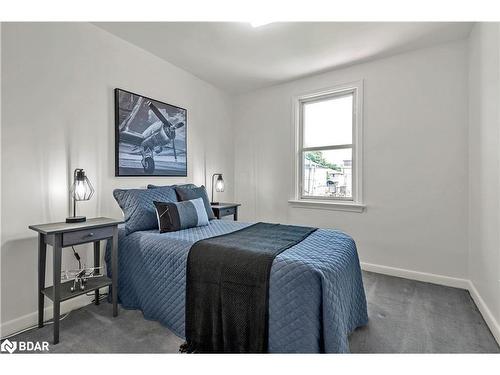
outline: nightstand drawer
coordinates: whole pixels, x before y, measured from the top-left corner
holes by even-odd
[[[113,227],[104,227],[102,228],[88,229],[77,231],[63,233],[62,240],[62,247],[88,242],[96,241],[111,237],[112,237],[113,233]]]
[[[220,209],[220,214],[221,218],[223,216],[234,215],[235,211],[235,208],[233,207],[228,208]]]

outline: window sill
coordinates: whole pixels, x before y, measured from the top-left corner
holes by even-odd
[[[366,207],[366,205],[359,203],[353,202],[331,201],[315,200],[296,199],[287,201],[292,207],[303,208],[316,209],[335,210],[340,211],[359,212],[363,212]]]

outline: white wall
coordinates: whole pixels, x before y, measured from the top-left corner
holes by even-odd
[[[242,202],[241,220],[257,220],[303,224],[328,228],[338,228],[352,235],[356,242],[363,262],[459,278],[466,278],[468,243],[468,122],[467,41],[460,41],[322,74],[242,95],[236,99],[233,117],[235,129],[235,199]],[[363,213],[345,212],[291,207],[288,202],[292,194],[292,96],[362,79],[364,84],[364,193],[367,210]]]
[[[36,281],[37,267],[36,235],[26,227],[31,224],[64,220],[69,214],[68,188],[74,167],[84,168],[96,189],[96,195],[92,200],[79,205],[80,212],[88,216],[105,215],[119,218],[122,214],[111,195],[114,188],[144,186],[148,183],[167,184],[186,181],[205,184],[205,164],[208,177],[214,172],[224,172],[227,189],[220,199],[231,201],[233,181],[232,128],[230,123],[229,98],[219,90],[184,71],[90,24],[83,23],[63,24],[50,23],[42,24],[31,23],[9,24],[4,23],[2,33],[2,170],[1,305],[2,336],[14,330],[35,322],[37,302]],[[186,108],[188,112],[188,178],[114,178],[114,105],[113,90],[116,86]],[[75,264],[69,251],[63,253],[63,266],[74,268]],[[47,282],[51,283],[51,268],[49,264]]]
[[[470,131],[469,135],[470,173],[470,218],[469,275],[480,299],[478,304],[500,343],[500,162],[500,117],[499,113],[500,97],[500,27],[498,23],[480,23],[475,25],[471,33],[469,46],[470,50],[470,73],[469,77],[470,97],[469,111]]]

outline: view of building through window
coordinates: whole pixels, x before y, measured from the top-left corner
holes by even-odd
[[[327,97],[323,100],[302,103],[303,122],[302,126],[303,132],[302,163],[302,197],[318,197],[350,200],[353,196],[352,185],[352,143],[353,121],[353,96],[352,91],[338,96]]]
[[[309,196],[330,197],[352,199],[352,149],[340,149],[338,150],[316,151],[304,152],[304,173],[303,196]]]

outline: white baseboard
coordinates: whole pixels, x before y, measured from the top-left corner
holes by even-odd
[[[483,317],[491,331],[497,342],[500,346],[500,325],[498,321],[497,321],[485,302],[472,282],[473,281],[469,281],[469,287],[468,289],[471,296]]]
[[[5,337],[38,324],[38,312],[33,312],[0,324],[0,337]],[[61,303],[61,314],[63,314],[82,307],[91,303],[91,298],[87,296],[83,295]],[[46,299],[45,304],[48,305],[44,310],[44,321],[50,320],[53,316],[53,307],[51,302]]]
[[[374,264],[361,262],[361,268],[364,270],[387,275],[425,282],[468,290],[470,281],[466,279],[452,277],[429,273],[410,270]]]
[[[416,271],[398,268],[367,263],[362,262],[360,267],[364,270],[387,275],[393,276],[447,286],[468,290],[471,296],[483,317],[498,344],[500,345],[500,325],[475,287],[472,281],[465,279],[439,275],[435,274]]]

